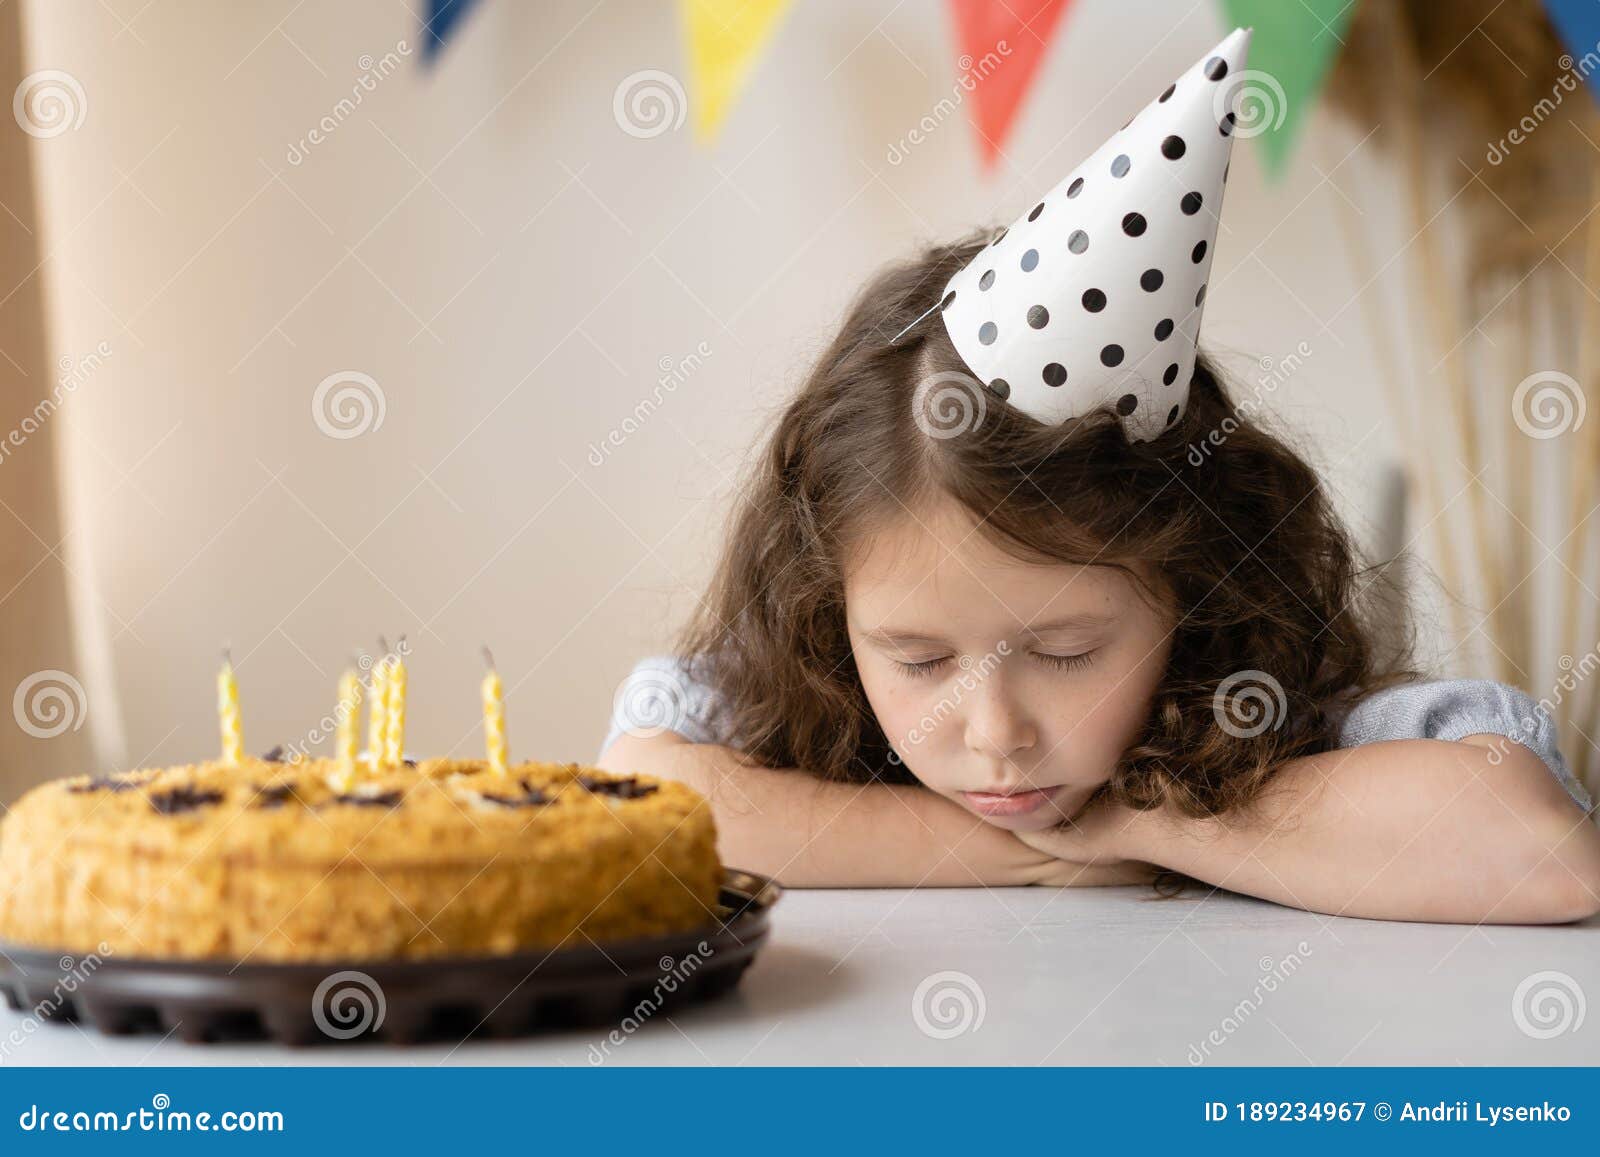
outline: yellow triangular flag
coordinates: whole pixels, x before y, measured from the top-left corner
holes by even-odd
[[[688,48],[689,66],[694,105],[695,135],[703,143],[709,143],[716,135],[726,115],[742,89],[753,66],[791,0],[679,0]]]

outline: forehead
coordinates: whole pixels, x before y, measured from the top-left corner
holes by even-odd
[[[1022,561],[992,542],[968,511],[947,499],[930,508],[913,512],[905,510],[858,545],[845,570],[845,594],[850,617],[862,630],[890,626],[997,626],[1029,621],[1048,615],[1117,614],[1131,593],[1132,585],[1126,573],[1114,567]]]

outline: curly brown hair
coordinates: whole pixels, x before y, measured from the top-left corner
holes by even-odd
[[[1186,412],[1155,441],[1131,445],[1109,408],[1054,427],[1038,422],[972,380],[936,316],[914,325],[940,287],[989,240],[975,234],[882,271],[859,293],[840,329],[776,424],[737,505],[710,589],[683,632],[678,651],[713,692],[713,726],[723,742],[768,767],[794,767],[834,781],[916,783],[887,740],[867,700],[847,636],[843,574],[852,552],[888,521],[940,492],[966,507],[991,541],[1022,561],[1109,566],[1152,575],[1175,619],[1169,662],[1141,736],[1123,755],[1102,793],[1136,809],[1166,805],[1189,816],[1213,816],[1249,806],[1282,761],[1331,747],[1341,707],[1361,695],[1412,676],[1402,603],[1384,566],[1363,567],[1313,468],[1230,399],[1208,359],[1197,359]],[[1265,674],[1283,690],[1282,724],[1261,729],[1221,726],[1219,685],[1239,673]],[[958,436],[930,436],[954,405],[966,425]],[[929,383],[966,383],[968,390],[927,390]]]

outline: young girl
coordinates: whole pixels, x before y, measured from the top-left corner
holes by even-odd
[[[1575,921],[1600,911],[1600,833],[1585,815],[1592,803],[1557,751],[1553,722],[1524,693],[1490,681],[1417,681],[1377,571],[1363,569],[1315,474],[1295,451],[1237,407],[1194,342],[1208,261],[1187,206],[1208,200],[1213,240],[1232,116],[1215,117],[1205,85],[1241,69],[1248,34],[1236,32],[1005,232],[932,248],[872,279],[776,427],[738,505],[714,580],[674,654],[641,660],[620,693],[599,766],[682,779],[709,798],[726,862],[802,887],[1151,884],[1185,877],[1314,911],[1386,919],[1514,923]],[[1194,305],[1144,332],[1147,317],[1173,312],[1160,287]],[[1212,153],[1188,117],[1223,130]]]

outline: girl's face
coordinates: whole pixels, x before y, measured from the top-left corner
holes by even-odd
[[[931,512],[908,513],[890,533],[877,535],[845,571],[848,628],[857,668],[875,715],[898,755],[923,784],[998,826],[1018,831],[1049,827],[1075,815],[1110,776],[1121,754],[1138,737],[1168,660],[1171,611],[1153,605],[1128,575],[1112,567],[1021,563],[990,544],[964,509],[947,499]]]

